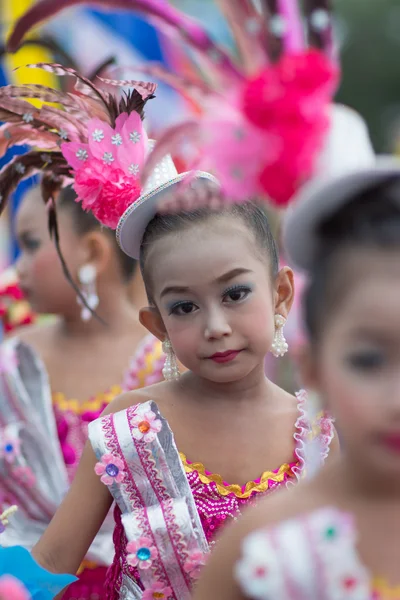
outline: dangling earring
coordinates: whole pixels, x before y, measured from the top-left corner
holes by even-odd
[[[176,356],[171,343],[169,339],[163,340],[162,347],[163,351],[166,355],[165,362],[162,372],[164,379],[168,381],[171,380],[175,380],[179,379],[180,375],[179,369]]]
[[[272,354],[276,357],[282,357],[287,353],[288,349],[288,345],[284,336],[283,332],[283,328],[287,320],[280,314],[275,314],[275,334],[271,349]]]
[[[84,306],[81,299],[78,297],[77,301],[82,307],[81,314],[81,318],[84,322],[91,320],[92,314],[89,309],[95,310],[99,304],[99,298],[97,294],[96,281],[97,272],[95,266],[91,264],[86,264],[79,269],[78,276],[79,281],[82,287],[81,290],[82,295],[85,299],[88,306]]]

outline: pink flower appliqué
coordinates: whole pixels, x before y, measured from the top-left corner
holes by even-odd
[[[95,466],[95,473],[101,477],[101,482],[106,485],[110,486],[114,483],[121,483],[123,479],[124,475],[124,466],[123,462],[120,458],[116,457],[111,454],[106,454],[102,456],[100,463],[99,461]]]
[[[163,583],[158,582],[150,586],[152,587],[147,589],[143,592],[142,600],[168,600],[172,594],[172,589],[169,587],[164,587]]]
[[[127,559],[128,564],[134,567],[138,566],[141,569],[149,569],[151,566],[154,559],[158,557],[158,552],[155,546],[153,546],[150,538],[142,537],[137,541],[131,542],[127,544],[127,550],[128,554]]]
[[[0,577],[0,600],[29,600],[30,596],[23,584],[19,581],[13,577],[8,575],[3,575],[5,576]]]
[[[206,561],[205,556],[201,551],[194,551],[190,553],[188,558],[184,566],[184,570],[189,573],[192,579],[199,579],[202,568],[205,564]]]
[[[162,425],[161,420],[156,418],[156,414],[152,411],[148,411],[143,415],[135,415],[131,420],[131,424],[133,428],[132,432],[132,436],[137,440],[141,441],[142,440],[147,443],[154,441],[157,435],[162,429]]]
[[[0,450],[0,456],[4,458],[7,463],[13,463],[19,454],[20,452],[20,442],[17,438],[13,438],[5,435],[1,443]]]

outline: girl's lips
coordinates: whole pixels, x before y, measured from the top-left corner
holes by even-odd
[[[395,452],[396,454],[400,454],[400,432],[398,433],[388,433],[387,435],[383,435],[381,439],[383,444],[386,448],[392,452]]]
[[[209,358],[212,360],[218,363],[224,363],[233,361],[238,355],[242,350],[228,350],[228,351],[221,353],[216,353]]]
[[[395,453],[400,454],[400,432],[398,433],[389,434],[382,436],[382,438],[381,439],[384,445],[390,450]]]

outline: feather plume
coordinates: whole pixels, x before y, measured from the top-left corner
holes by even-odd
[[[101,78],[101,76],[107,72],[110,67],[114,66],[116,62],[116,58],[112,56],[100,63],[88,76],[88,80],[89,78],[92,82],[96,80],[96,78]]]
[[[143,101],[150,97],[154,97],[154,93],[157,87],[155,83],[139,81],[135,80],[123,80],[111,79],[103,78],[98,76],[97,78],[104,84],[116,87],[133,87],[140,95]]]
[[[156,0],[98,0],[86,2],[79,0],[41,0],[25,13],[17,23],[8,41],[7,48],[11,51],[15,51],[25,34],[33,27],[42,21],[48,19],[66,8],[83,4],[93,4],[107,8],[119,8],[127,10],[133,10],[146,16],[151,20],[162,30],[182,40],[200,53],[207,62],[210,69],[215,70],[222,76],[239,77],[239,71],[227,53],[220,47],[214,43],[202,26],[167,3]]]
[[[187,74],[183,75],[169,71],[166,67],[157,63],[135,65],[134,67],[124,66],[118,66],[111,70],[111,75],[118,76],[118,73],[133,71],[134,72],[149,76],[153,79],[157,79],[179,92],[183,96],[190,99],[200,110],[206,101],[207,96],[217,93],[209,83],[203,80],[194,73]]]
[[[252,0],[216,0],[216,1],[227,21],[234,37],[239,54],[239,61],[245,73],[250,76],[265,65],[265,51],[267,46],[268,34],[265,21],[260,14],[255,8]]]
[[[40,63],[30,64],[26,65],[27,68],[36,68],[45,70],[58,76],[70,76],[75,77],[77,81],[75,85],[76,90],[83,94],[98,100],[106,106],[107,105],[108,93],[107,95],[97,88],[94,83],[87,78],[79,74],[75,69],[64,66],[60,64]]]

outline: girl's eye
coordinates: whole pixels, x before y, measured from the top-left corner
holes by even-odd
[[[196,310],[196,306],[193,302],[185,301],[186,302],[181,302],[174,305],[170,308],[170,310],[169,314],[177,315],[180,316],[184,315],[188,315],[192,313]]]
[[[364,352],[361,352],[348,356],[347,361],[351,368],[358,371],[376,371],[383,367],[385,362],[385,358],[383,353],[378,351],[368,351]]]
[[[39,248],[40,244],[39,240],[37,240],[33,238],[25,237],[22,241],[21,239],[20,245],[21,249],[25,249],[29,252],[33,252]]]
[[[247,286],[236,286],[224,292],[223,298],[225,302],[230,303],[236,303],[244,300],[248,297],[252,290]]]

